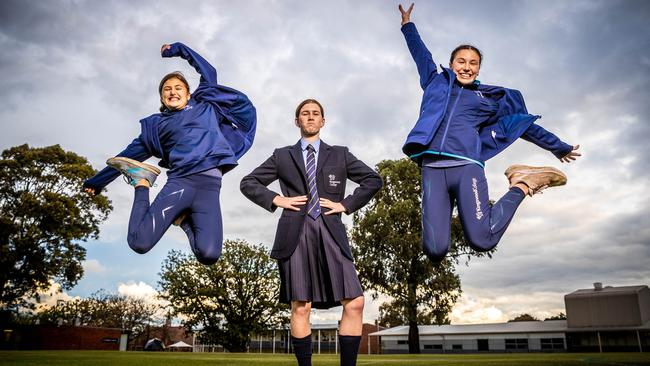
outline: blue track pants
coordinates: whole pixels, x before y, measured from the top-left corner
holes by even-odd
[[[149,199],[149,188],[137,186],[129,223],[128,236],[128,244],[136,252],[142,254],[152,249],[173,222],[184,211],[190,215],[182,222],[181,227],[187,235],[192,249],[199,262],[209,265],[215,263],[221,255],[223,236],[223,228],[219,197],[221,186],[221,177],[212,176],[199,173],[185,177],[169,179],[150,206]]]
[[[463,227],[465,238],[472,248],[479,251],[488,251],[495,247],[506,230],[519,205],[525,197],[524,193],[519,189],[513,187],[498,201],[490,207],[487,182],[483,169],[475,163],[456,167],[440,168],[422,167],[422,233],[423,249],[426,255],[433,261],[441,261],[449,250],[451,242],[451,220],[454,203],[457,203],[459,217]]]

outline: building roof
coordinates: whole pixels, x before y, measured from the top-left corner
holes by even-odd
[[[609,286],[602,287],[602,289],[598,290],[594,288],[586,289],[580,289],[566,295],[564,297],[575,297],[596,296],[619,295],[632,294],[636,294],[641,291],[649,287],[645,285],[638,285],[636,286],[619,286],[615,287]]]
[[[482,324],[438,325],[424,325],[418,326],[419,336],[434,335],[454,335],[477,334],[496,334],[533,333],[561,333],[574,332],[599,331],[650,330],[650,321],[640,326],[600,327],[586,327],[568,328],[566,320],[549,320],[547,321],[531,321],[502,323]],[[372,336],[408,336],[409,330],[408,325],[391,328],[368,334]]]
[[[193,348],[193,346],[186,343],[182,341],[180,341],[166,347],[171,348]]]
[[[426,325],[418,326],[419,335],[450,335],[473,334],[513,333],[544,333],[565,332],[567,329],[567,320],[550,320],[548,321],[533,321],[481,324],[438,325]],[[409,331],[409,326],[398,326],[369,334],[372,336],[397,336],[408,335]]]
[[[641,325],[617,326],[589,326],[571,327],[567,328],[567,332],[583,332],[606,331],[627,331],[634,330],[645,331],[650,330],[650,320]]]

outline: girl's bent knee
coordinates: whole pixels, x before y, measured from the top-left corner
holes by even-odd
[[[195,250],[195,256],[200,263],[206,265],[211,265],[216,263],[219,259],[221,255],[221,247],[217,248],[213,248],[212,250]]]
[[[474,250],[478,252],[487,252],[495,248],[497,244],[498,243],[482,243],[478,244],[474,243],[470,243],[470,247]]]
[[[429,243],[423,242],[423,250],[425,254],[432,262],[437,263],[443,260],[447,254],[449,249],[449,245],[437,245]]]
[[[220,255],[214,256],[204,256],[197,253],[196,256],[198,262],[204,265],[212,265],[216,263],[220,257]]]
[[[142,244],[141,242],[135,241],[130,241],[129,239],[128,243],[130,248],[134,251],[139,254],[144,254],[151,250],[153,246],[146,244]]]
[[[476,251],[481,252],[486,252],[491,250],[495,248],[498,243],[498,241],[495,242],[493,241],[481,238],[475,238],[467,237],[465,238],[471,248]]]

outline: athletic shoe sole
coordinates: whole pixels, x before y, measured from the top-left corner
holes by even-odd
[[[124,157],[114,157],[107,160],[106,164],[119,170],[123,164],[141,168],[146,170],[157,175],[158,175],[162,172],[157,167],[144,163],[140,162],[136,160]]]
[[[527,174],[548,173],[553,173],[557,174],[561,176],[567,181],[567,176],[563,172],[556,168],[552,167],[545,166],[541,167],[537,167],[524,165],[511,165],[504,173],[509,180],[515,173]]]
[[[567,178],[565,174],[559,170],[553,167],[536,167],[524,165],[512,165],[504,173],[510,182],[511,187],[518,183],[522,183],[529,187],[528,195],[532,196],[537,193],[541,193],[546,188],[565,185],[567,182]]]

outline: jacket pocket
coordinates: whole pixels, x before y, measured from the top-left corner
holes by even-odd
[[[334,166],[326,166],[322,168],[323,180],[323,185],[324,189],[327,193],[334,194],[339,194],[343,192],[345,185],[345,180],[347,179],[345,173],[345,169],[340,167]]]

